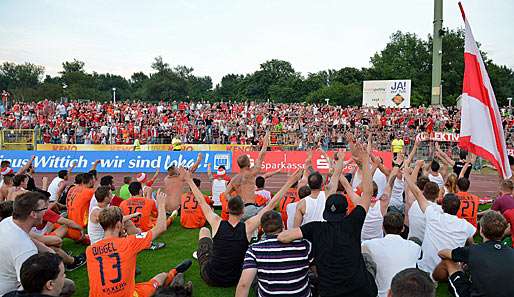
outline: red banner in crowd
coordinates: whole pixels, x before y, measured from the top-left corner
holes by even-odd
[[[262,172],[270,172],[280,169],[284,172],[293,172],[299,168],[304,168],[304,163],[307,157],[307,151],[272,151],[266,153],[262,166]],[[329,168],[329,161],[318,151],[313,152],[312,162],[313,168],[321,173],[327,173]],[[251,166],[253,166],[260,152],[249,152],[233,151],[233,163],[232,172],[239,172],[240,170],[239,166],[237,166],[237,158],[242,155],[248,155],[251,162]],[[391,169],[392,165],[392,152],[375,151],[375,155],[382,158],[386,167]],[[356,163],[351,163],[343,169],[343,172],[347,173],[352,171]],[[349,160],[351,157],[351,152],[345,152],[345,160]],[[334,153],[335,152],[327,152],[327,153],[331,159]]]

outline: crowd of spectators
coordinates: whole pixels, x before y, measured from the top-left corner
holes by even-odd
[[[420,132],[448,132],[459,133],[460,113],[457,107],[424,107],[403,109],[355,107],[346,107],[329,105],[240,102],[184,102],[172,101],[155,103],[139,102],[124,102],[110,103],[69,101],[63,102],[44,100],[37,102],[20,102],[12,104],[3,114],[0,127],[8,129],[17,128],[36,130],[39,143],[66,144],[133,144],[137,138],[141,144],[164,143],[171,143],[174,138],[183,143],[194,144],[256,144],[266,129],[277,132],[272,135],[272,143],[287,144],[299,149],[304,149],[309,145],[316,144],[327,148],[345,145],[344,133],[350,131],[359,138],[365,130],[374,133],[376,145],[389,146],[394,137],[398,136],[404,140],[406,145]],[[514,147],[514,116],[503,110],[504,126],[509,147]]]

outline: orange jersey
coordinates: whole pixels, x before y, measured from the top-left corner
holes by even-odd
[[[83,228],[87,226],[88,215],[89,207],[90,202],[95,192],[95,188],[80,187],[72,194],[71,198],[68,194],[67,200],[68,208],[68,218],[72,220],[78,224]],[[70,190],[76,189],[75,187]]]
[[[300,200],[297,189],[293,188],[290,188],[284,195],[279,204],[279,210],[281,214],[283,222],[284,227],[287,229],[287,221],[288,217],[286,209],[288,204],[297,202]]]
[[[106,238],[86,248],[87,268],[89,279],[89,296],[94,297],[99,296],[120,297],[135,296],[136,289],[135,276],[137,254],[141,251],[150,247],[152,240],[152,231],[134,235],[130,235],[123,238]]]
[[[458,218],[463,218],[465,219],[474,226],[477,227],[477,216],[480,200],[476,195],[471,194],[467,192],[459,192],[456,194],[459,198],[461,202],[459,210],[457,214]]]
[[[151,199],[140,197],[132,197],[128,199],[121,202],[120,207],[124,215],[128,215],[133,214],[138,212],[142,215],[131,219],[136,227],[140,229],[144,232],[148,231],[155,226],[158,211],[155,201]]]
[[[222,220],[228,220],[229,216],[228,203],[228,199],[225,198],[225,194],[221,192],[220,197],[220,201],[222,205],[222,209],[221,216]],[[232,195],[236,195],[236,192],[234,191],[233,190]]]
[[[206,219],[204,214],[197,200],[192,192],[189,192],[182,195],[181,200],[181,215],[180,221],[182,226],[186,228],[190,228],[194,229],[203,227],[205,225]],[[210,205],[214,204],[208,196],[204,195],[204,200]]]
[[[73,202],[77,196],[78,192],[84,187],[80,185],[75,185],[68,190],[66,198],[66,203],[67,209],[70,209],[72,206]]]

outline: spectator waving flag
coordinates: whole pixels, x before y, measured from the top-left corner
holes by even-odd
[[[466,17],[461,3],[459,1],[459,5],[465,24],[465,41],[464,60],[465,66],[464,73],[463,88],[461,100],[461,127],[459,143],[460,147],[481,157],[489,161],[498,171],[503,178],[510,178],[512,174],[509,166],[502,122],[499,110],[491,83],[479,50]]]

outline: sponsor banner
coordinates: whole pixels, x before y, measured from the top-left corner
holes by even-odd
[[[377,107],[381,106],[397,108],[410,108],[411,80],[374,80],[372,81],[363,81],[363,106]]]
[[[37,144],[37,150],[40,151],[134,151],[134,145],[115,145],[93,144]]]
[[[65,170],[69,168],[73,162],[77,162],[76,172],[84,172],[90,169],[95,159],[100,161],[96,168],[100,172],[122,172],[126,173],[137,172],[154,172],[158,167],[161,172],[166,172],[167,168],[173,165],[185,167],[191,167],[195,162],[200,152],[147,152],[143,151],[119,152],[95,151],[86,151],[82,152],[74,151],[37,151],[33,152],[17,151],[0,151],[0,160],[11,160],[11,167],[16,170],[28,162],[33,155],[36,155],[33,164],[37,172],[51,172],[55,173],[61,170]],[[225,151],[208,151],[203,153],[203,159],[196,172],[207,172],[208,163],[212,164],[214,171],[219,165],[224,165],[229,173],[231,171],[232,157],[232,153]]]
[[[262,166],[262,172],[270,172],[280,169],[284,172],[293,172],[299,168],[303,169],[306,158],[308,153],[305,151],[272,151],[266,153]],[[312,163],[314,169],[322,173],[327,173],[329,169],[329,161],[318,151],[313,152]],[[233,157],[233,165],[232,172],[239,172],[240,168],[237,164],[237,158],[242,155],[246,155],[250,158],[251,166],[253,166],[260,152],[244,152],[234,151],[232,155]],[[390,152],[374,151],[375,155],[381,157],[384,161],[385,166],[388,168],[392,168],[392,153]],[[350,172],[355,168],[355,163],[351,163],[343,169],[344,174]],[[345,152],[345,160],[349,160],[351,157],[351,152]],[[332,158],[335,152],[327,152],[328,156]]]
[[[37,150],[42,151],[135,151],[135,145],[114,145],[92,144],[37,144]],[[253,151],[253,146],[249,145],[227,144],[182,144],[182,151],[237,151],[235,150],[244,151]],[[171,144],[147,144],[145,145],[140,145],[140,151],[171,151],[173,149]]]
[[[254,149],[255,148],[251,145],[231,144],[211,144],[210,146],[210,150],[221,151],[225,151],[223,150],[230,151],[253,151]]]
[[[432,132],[431,134],[424,132],[417,135],[416,134],[416,139],[419,140],[424,141],[428,141],[449,142],[458,142],[460,137],[459,134],[455,133],[447,132]]]

